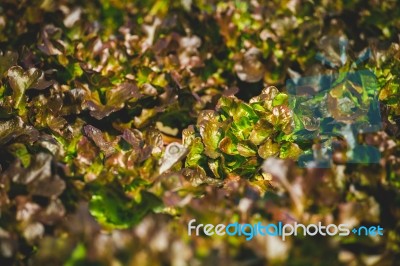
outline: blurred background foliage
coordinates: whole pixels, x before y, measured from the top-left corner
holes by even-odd
[[[0,265],[396,265],[400,260],[400,173],[399,134],[400,8],[396,0],[314,1],[195,1],[133,1],[111,0],[85,1],[50,0],[2,0],[0,7]],[[370,70],[377,77],[382,126],[378,131],[360,136],[360,141],[379,149],[381,158],[378,164],[347,164],[340,149],[334,154],[332,167],[325,169],[303,169],[296,165],[297,156],[316,146],[300,138],[297,134],[316,130],[304,121],[298,122],[290,109],[285,80],[318,75],[329,76],[362,69]],[[256,237],[247,243],[244,237],[187,236],[187,222],[194,218],[199,223],[261,222],[346,223],[352,226],[380,224],[384,229],[383,237],[290,237],[285,243],[274,237]],[[167,172],[159,173],[167,144],[180,141],[187,151]],[[358,95],[364,95],[360,84],[351,84]],[[338,147],[347,147],[344,139],[336,139]],[[266,167],[262,168],[264,160],[275,160]],[[349,44],[344,48],[339,44],[344,38]]]

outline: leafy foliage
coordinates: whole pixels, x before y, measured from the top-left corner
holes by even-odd
[[[249,105],[233,97],[222,97],[217,104],[217,111],[204,111],[199,114],[198,123],[198,132],[192,131],[184,135],[184,143],[192,143],[186,161],[186,167],[200,168],[201,171],[221,179],[231,176],[238,176],[255,180],[264,179],[260,169],[262,160],[273,156],[296,159],[301,152],[301,148],[288,137],[292,131],[293,124],[291,112],[287,104],[287,95],[280,92],[274,87],[268,87],[258,96],[251,99]]]
[[[400,10],[395,0],[375,1],[186,1],[53,0],[21,1],[3,0],[0,7],[0,265],[163,265],[232,264],[261,265],[394,265],[400,259],[399,208],[400,194],[399,123],[400,119],[399,90],[400,53],[399,48]],[[385,230],[384,236],[378,239],[352,237],[346,238],[295,238],[283,243],[276,239],[256,238],[250,243],[239,237],[210,238],[187,236],[187,222],[194,218],[203,223],[300,221],[307,224],[317,221],[358,225],[380,224]],[[332,169],[305,169],[295,166],[301,155],[314,151],[325,139],[314,141],[319,129],[327,129],[324,133],[336,132],[331,117],[351,120],[354,106],[367,111],[359,122],[365,123],[368,115],[380,109],[382,126],[378,130],[357,136],[358,142],[378,148],[381,154],[378,164],[349,165],[343,155],[348,145],[344,139],[336,138]],[[316,115],[306,106],[316,106],[325,92],[311,99],[298,96],[293,103],[290,89],[285,82],[307,76],[332,77],[329,96],[332,109],[329,117],[325,106],[317,106],[323,128],[315,121]],[[170,142],[181,142],[188,152],[172,164],[166,172],[159,170]],[[381,103],[368,110],[365,99],[376,93]],[[369,75],[349,74],[354,72],[375,75],[377,83],[372,89]],[[340,44],[342,39],[348,40],[347,49]]]

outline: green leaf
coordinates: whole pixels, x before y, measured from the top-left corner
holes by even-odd
[[[219,144],[219,146],[220,150],[226,154],[232,155],[236,155],[239,154],[238,149],[237,151],[237,146],[236,142],[234,143],[231,138],[227,136],[228,137],[224,137]]]
[[[226,176],[225,175],[223,171],[223,168],[221,164],[220,158],[216,159],[210,159],[208,163],[208,165],[210,169],[216,178],[222,179]]]
[[[87,251],[84,244],[83,243],[79,243],[75,248],[72,253],[68,260],[65,262],[64,266],[74,266],[84,264],[85,262],[86,253]]]
[[[218,110],[222,110],[224,113],[233,118],[234,121],[238,121],[244,118],[250,123],[254,123],[258,121],[258,119],[259,119],[257,115],[250,105],[243,102],[235,98],[231,97],[220,97],[222,98],[218,101],[217,108]]]
[[[203,152],[204,150],[204,146],[201,140],[201,138],[197,137],[191,141],[191,146],[188,154],[187,155],[185,162],[185,166],[188,167],[199,165],[204,158]]]
[[[236,122],[232,122],[230,130],[235,136],[237,138],[242,141],[245,140],[247,140],[250,136],[252,129],[252,125],[248,119],[247,118],[243,118]]]
[[[279,150],[280,148],[278,143],[274,143],[271,139],[269,139],[259,147],[258,152],[261,158],[266,159],[272,156],[276,156],[279,152]]]
[[[271,114],[267,115],[267,121],[273,125],[276,130],[278,130],[282,131],[286,134],[290,134],[293,130],[292,125],[292,117],[290,109],[286,106],[281,105],[279,106],[273,107],[272,112]]]
[[[241,156],[247,157],[251,157],[256,155],[257,154],[256,150],[255,150],[249,145],[245,143],[238,143],[237,148],[238,151]]]
[[[127,101],[133,98],[139,99],[141,96],[135,84],[129,83],[122,83],[115,87],[106,91],[105,95],[105,99],[106,103],[103,105],[98,97],[91,97],[86,100],[85,104],[90,111],[91,116],[92,116],[99,120],[110,115],[112,113],[122,109]]]
[[[243,161],[237,169],[235,169],[235,173],[244,178],[250,179],[254,177],[257,173],[257,170],[260,165],[260,163],[257,158],[257,157],[253,156],[255,157],[250,157]]]
[[[228,172],[232,172],[241,167],[247,160],[248,159],[244,157],[239,155],[231,156],[233,155],[227,155],[224,157],[225,159],[224,165]]]
[[[8,150],[17,158],[20,160],[24,168],[27,168],[30,164],[31,160],[31,156],[28,151],[25,145],[21,143],[15,143],[9,146],[8,145]]]
[[[91,214],[101,223],[112,228],[127,228],[138,223],[146,214],[158,207],[161,206],[161,200],[151,193],[143,191],[140,192],[139,202],[136,201],[126,196],[125,193],[119,185],[115,184],[111,184],[97,188],[90,201],[89,206]]]
[[[280,105],[287,104],[288,100],[288,95],[284,93],[280,93],[274,97],[273,102],[272,102],[274,107]]]
[[[12,95],[14,109],[20,105],[21,100],[22,100],[26,90],[30,88],[39,78],[41,76],[41,72],[38,69],[32,68],[25,72],[20,66],[14,66],[9,69],[7,74],[9,81],[11,87],[13,91],[13,97]]]
[[[297,159],[302,153],[302,151],[297,144],[293,143],[287,142],[280,147],[280,155],[279,157],[283,159]]]
[[[200,133],[205,147],[204,151],[206,155],[213,159],[217,158],[220,154],[218,147],[223,135],[221,125],[218,121],[217,113],[210,111],[203,111],[199,116],[198,122],[200,129]]]
[[[273,134],[274,130],[273,125],[271,124],[267,121],[263,119],[260,119],[254,126],[250,134],[249,140],[254,144],[259,146],[262,142]]]

